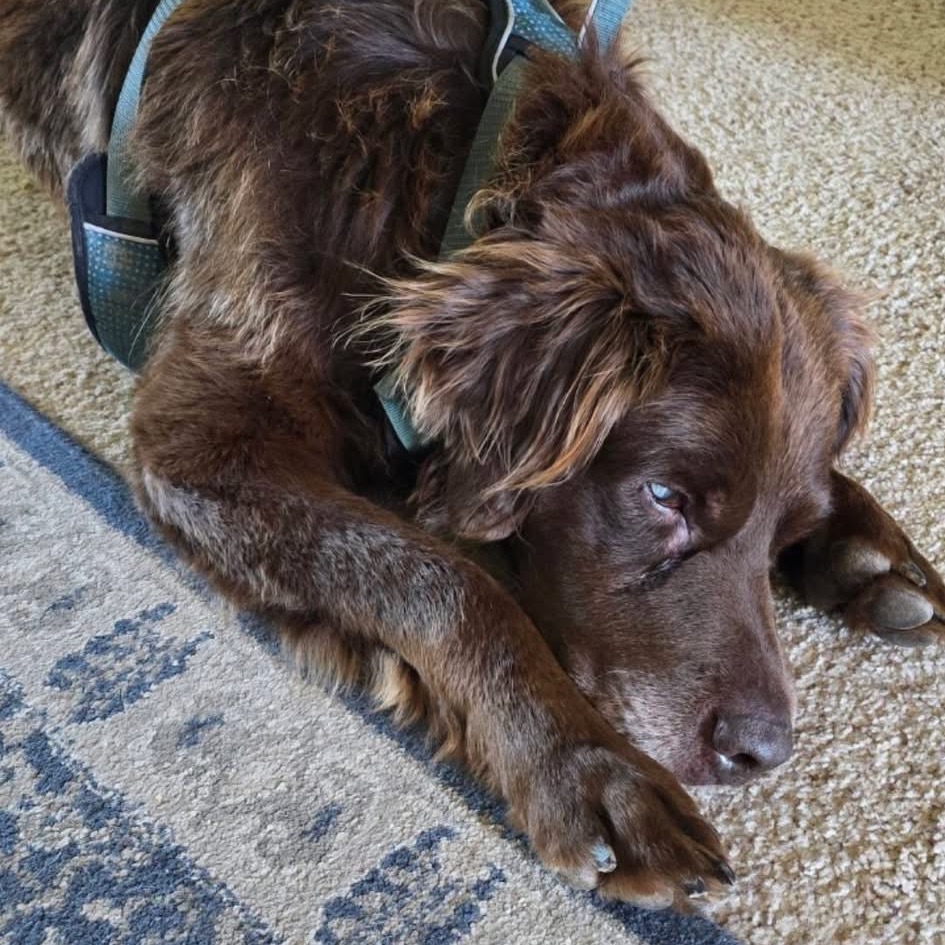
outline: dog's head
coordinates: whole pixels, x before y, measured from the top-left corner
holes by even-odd
[[[592,61],[573,65],[547,60],[522,103],[495,190],[479,196],[485,232],[467,251],[398,285],[389,318],[397,333],[399,370],[418,426],[441,444],[424,471],[418,495],[421,516],[444,531],[479,541],[510,540],[520,598],[578,685],[620,731],[688,782],[737,782],[779,763],[790,754],[793,692],[774,625],[769,572],[779,552],[806,536],[829,511],[829,469],[868,413],[870,381],[869,339],[849,297],[829,273],[805,257],[780,252],[765,244],[745,215],[719,198],[702,157],[678,138],[653,111],[629,71]]]

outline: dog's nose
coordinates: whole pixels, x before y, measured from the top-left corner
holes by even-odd
[[[768,718],[746,715],[723,715],[718,718],[713,732],[712,743],[720,757],[722,766],[727,773],[746,779],[774,768],[784,763],[791,756],[793,745],[791,724]]]

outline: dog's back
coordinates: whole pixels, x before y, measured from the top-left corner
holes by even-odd
[[[55,191],[60,191],[69,172],[83,154],[105,149],[112,112],[125,71],[143,29],[159,0],[133,0],[117,3],[106,0],[69,0],[55,3],[26,0],[7,0],[0,7],[0,121],[4,133],[33,172]]]
[[[227,2],[182,5],[155,40],[130,157],[148,192],[166,202],[168,231],[184,257],[198,251],[240,301],[238,313],[227,313],[218,293],[213,316],[239,322],[243,341],[258,350],[271,350],[274,333],[284,337],[283,322],[271,331],[268,317],[248,318],[258,300],[300,295],[295,328],[299,340],[315,338],[319,361],[330,345],[327,333],[343,330],[357,307],[342,299],[367,292],[366,271],[390,275],[409,258],[433,256],[481,103],[481,91],[471,77],[485,28],[485,7],[475,2],[413,4],[407,0],[352,0],[336,5],[267,1],[246,8]],[[158,0],[77,0],[67,3],[10,0],[0,11],[0,125],[29,168],[58,195],[81,158],[107,149],[113,112],[129,63]],[[336,364],[345,356],[336,348],[330,356]]]

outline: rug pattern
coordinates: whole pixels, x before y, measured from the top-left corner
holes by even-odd
[[[402,733],[357,696],[332,697],[296,677],[264,625],[230,612],[149,533],[122,481],[13,394],[0,387],[0,643],[0,939],[21,945],[143,943],[310,943],[314,945],[450,945],[461,942],[542,942],[723,943],[735,941],[709,922],[609,905],[566,889],[541,870],[520,838],[501,825],[501,808],[458,770],[434,763],[419,733]],[[408,821],[390,819],[391,804],[419,812]]]

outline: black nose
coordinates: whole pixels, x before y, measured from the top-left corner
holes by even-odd
[[[722,761],[722,765],[729,773],[745,778],[770,770],[784,763],[791,756],[793,744],[791,724],[768,718],[746,715],[719,716],[714,729],[712,742]]]

